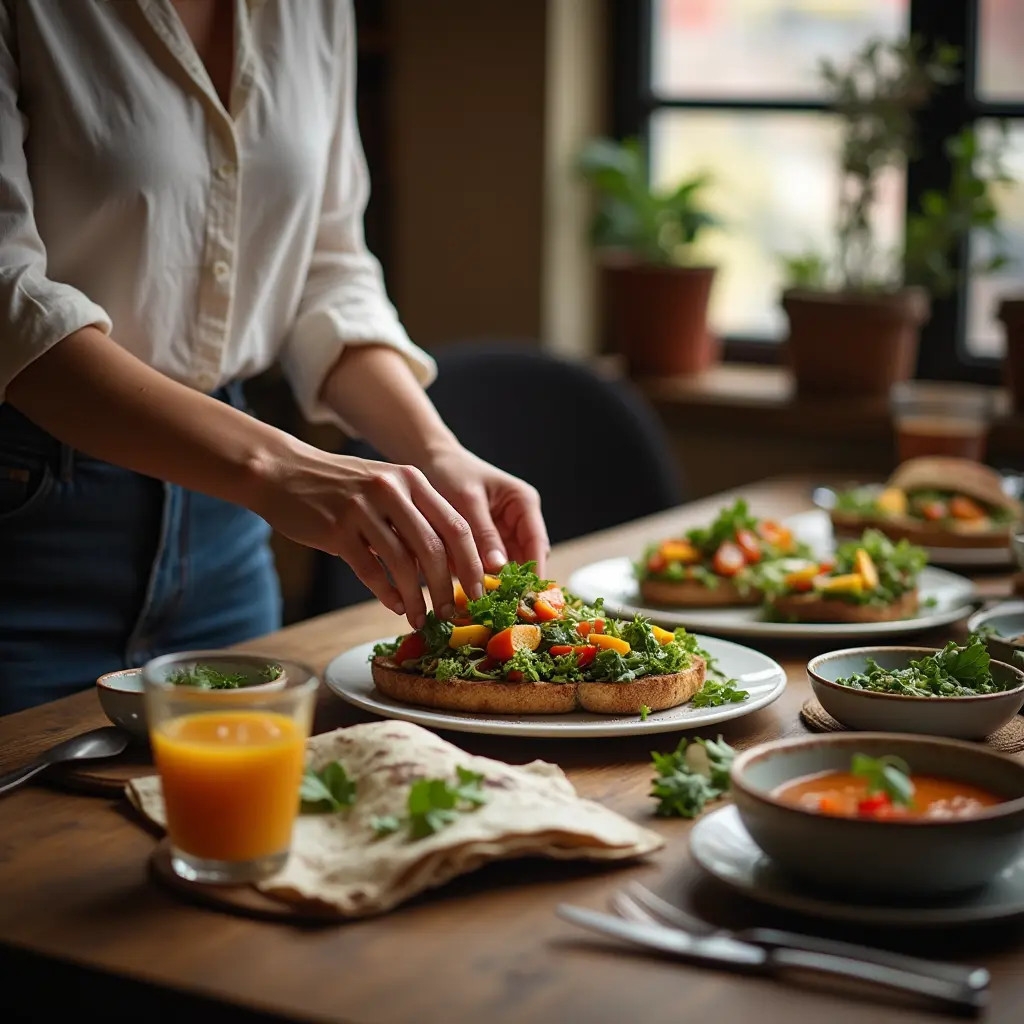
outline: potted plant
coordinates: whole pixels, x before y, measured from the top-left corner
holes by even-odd
[[[626,359],[628,370],[633,376],[695,374],[710,366],[717,356],[717,342],[707,328],[707,306],[716,268],[695,262],[694,245],[705,229],[719,223],[702,202],[702,193],[709,183],[707,175],[693,177],[664,192],[650,187],[645,157],[636,139],[620,143],[600,138],[588,144],[579,157],[579,171],[596,193],[597,205],[590,231],[591,244],[601,253],[603,280],[615,343]]]
[[[930,313],[929,293],[941,295],[955,286],[953,258],[961,239],[974,228],[993,234],[995,255],[976,266],[978,270],[992,269],[1004,263],[989,186],[1005,177],[1000,164],[1001,142],[984,152],[970,129],[946,142],[953,177],[948,192],[928,191],[908,218],[903,251],[888,251],[876,241],[872,215],[878,200],[880,179],[885,169],[904,166],[915,150],[913,114],[939,86],[955,80],[960,52],[944,45],[927,55],[916,41],[886,42],[874,39],[858,52],[844,69],[823,60],[822,76],[843,126],[840,196],[834,253],[808,253],[784,259],[788,286],[781,299],[791,327],[785,347],[799,394],[886,396],[893,384],[914,374],[920,329]]]

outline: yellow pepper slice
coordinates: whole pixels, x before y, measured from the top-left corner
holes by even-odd
[[[453,628],[449,642],[449,648],[456,649],[466,645],[484,650],[492,635],[491,629],[484,625],[478,624],[472,624],[463,626],[457,626]]]
[[[673,632],[652,624],[652,631],[659,644],[663,646],[674,641],[675,637]]]
[[[683,564],[695,564],[701,561],[701,553],[692,544],[685,540],[670,540],[664,542],[658,551],[667,562],[677,562]]]
[[[836,576],[819,578],[816,584],[816,589],[823,593],[840,593],[861,594],[864,589],[864,579],[859,573],[851,573]]]
[[[880,511],[894,515],[905,515],[908,507],[908,501],[906,493],[898,488],[887,488],[877,498],[875,504]]]
[[[631,649],[629,643],[620,638],[605,634],[592,633],[588,635],[587,640],[589,644],[605,649],[609,649],[614,650],[623,655],[629,653]]]
[[[863,581],[865,589],[870,590],[875,589],[879,584],[879,576],[876,566],[868,552],[862,548],[856,550],[855,559],[855,565],[858,573],[861,577]]]

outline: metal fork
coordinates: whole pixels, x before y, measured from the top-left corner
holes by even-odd
[[[614,913],[627,920],[665,925],[702,937],[725,937],[751,943],[767,950],[784,949],[832,955],[875,964],[962,985],[978,993],[983,992],[991,982],[987,969],[926,960],[860,945],[771,929],[756,928],[733,931],[719,928],[670,904],[636,882],[630,882],[622,889],[612,894],[609,904]]]

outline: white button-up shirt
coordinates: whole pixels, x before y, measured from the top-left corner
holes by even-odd
[[[228,381],[254,376],[279,358],[304,412],[314,421],[333,418],[317,399],[322,382],[346,345],[381,342],[403,352],[424,384],[434,376],[433,360],[410,342],[386,296],[379,265],[364,245],[362,221],[369,185],[355,117],[355,39],[351,0],[236,0],[234,80],[226,110],[170,0],[0,0],[0,394],[24,366],[77,329],[95,324],[137,357],[178,381],[207,392]]]

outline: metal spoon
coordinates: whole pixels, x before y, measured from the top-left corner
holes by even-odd
[[[28,764],[9,773],[0,776],[0,794],[12,789],[53,765],[73,761],[106,759],[117,755],[126,749],[129,739],[128,734],[110,725],[71,738],[53,747]]]

